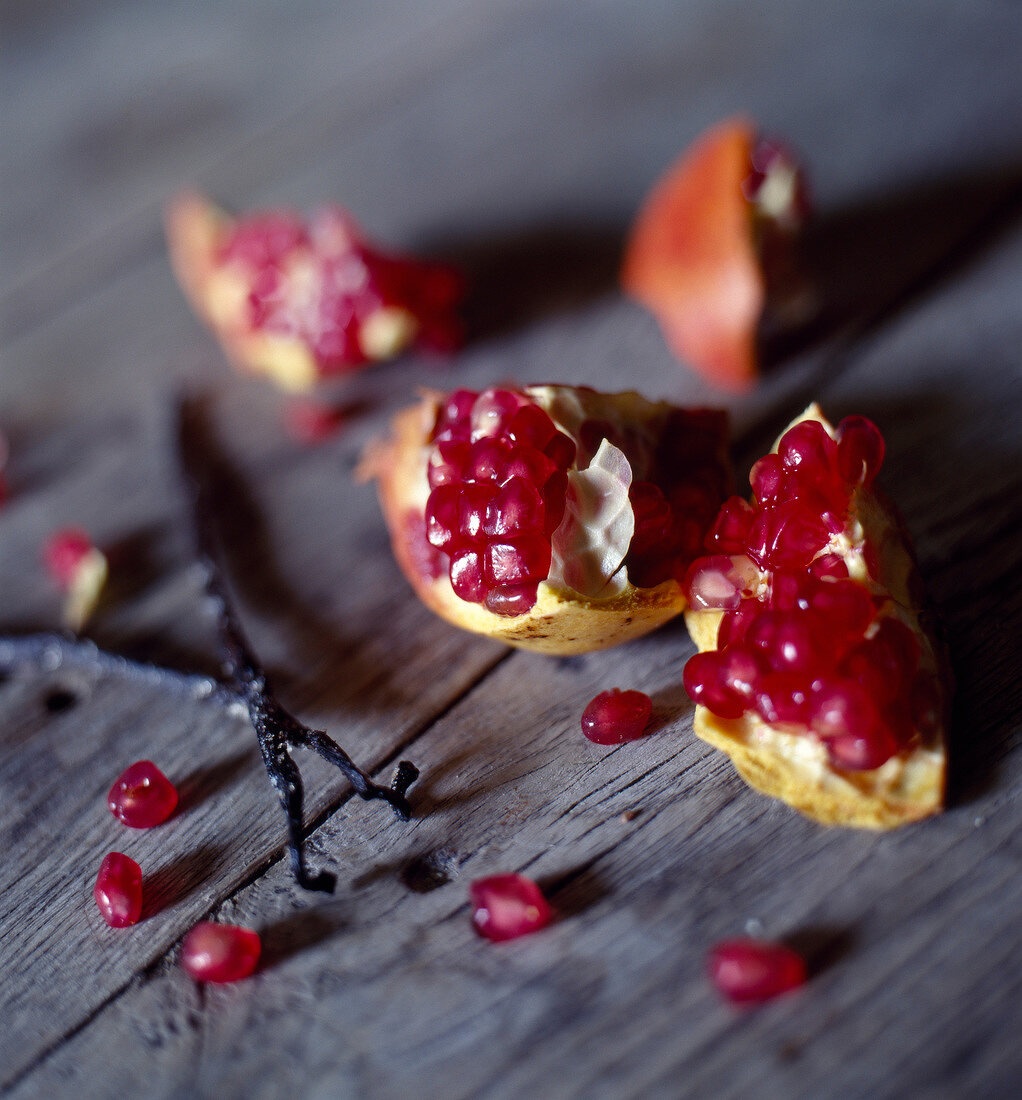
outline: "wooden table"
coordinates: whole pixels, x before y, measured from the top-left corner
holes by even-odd
[[[215,637],[190,552],[173,452],[173,402],[184,386],[205,391],[223,460],[219,530],[245,628],[289,705],[385,778],[403,756],[421,768],[410,824],[358,799],[330,769],[305,759],[310,861],[339,875],[333,898],[297,890],[283,858],[284,823],[245,722],[117,677],[60,670],[1,684],[0,1083],[10,1096],[985,1096],[1020,1094],[1020,731],[1022,292],[1022,11],[1013,3],[655,2],[560,4],[538,0],[388,0],[359,4],[38,2],[4,4],[0,425],[11,440],[10,499],[0,514],[0,624],[5,631],[56,628],[60,598],[38,562],[41,543],[56,527],[81,523],[113,556],[113,582],[89,634],[108,649],[203,670],[214,669]],[[671,359],[651,319],[619,295],[615,275],[624,230],[651,181],[703,127],[740,110],[790,139],[810,160],[820,217],[809,244],[822,271],[828,320],[818,338],[782,362],[750,397],[730,402],[741,472],[812,396],[835,416],[861,411],[882,425],[890,450],[882,479],[915,534],[923,574],[946,623],[959,685],[949,809],[941,817],[886,835],[822,828],[744,787],[724,758],[694,738],[680,671],[693,649],[680,623],[622,649],[564,661],[510,651],[447,627],[415,601],[393,563],[373,493],[350,476],[361,448],[420,384],[479,386],[506,377],[628,387],[694,404],[721,400]],[[235,208],[343,200],[374,236],[395,246],[461,258],[474,278],[477,336],[450,365],[404,359],[333,391],[366,409],[325,445],[301,448],[283,430],[281,397],[267,385],[233,376],[174,286],[161,241],[160,206],[178,187],[195,182]],[[750,1013],[723,1006],[701,974],[708,945],[744,931],[800,942],[815,970],[805,991]],[[538,878],[562,916],[547,933],[498,948],[475,938],[468,921],[467,882],[510,869]],[[175,962],[181,935],[206,915],[262,930],[266,966],[242,985],[197,988]],[[123,765],[151,757],[181,786],[182,810],[158,831],[128,833],[107,814],[103,795]],[[582,739],[577,719],[588,698],[615,683],[653,694],[659,728],[643,742],[607,750]],[[131,931],[107,929],[89,896],[98,861],[116,847],[146,866],[146,919]]]

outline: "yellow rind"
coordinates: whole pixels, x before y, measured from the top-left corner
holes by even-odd
[[[216,258],[222,243],[236,221],[230,215],[200,194],[189,192],[179,196],[169,204],[165,213],[165,229],[171,266],[182,289],[197,315],[210,327],[230,361],[243,372],[268,376],[283,389],[293,392],[309,391],[318,380],[319,372],[314,357],[303,342],[295,338],[250,330],[246,320],[247,285],[229,270],[218,267]]]
[[[783,801],[822,824],[886,830],[930,816],[942,809],[946,778],[946,749],[944,731],[927,743],[920,742],[874,771],[852,772],[834,770],[828,763],[826,749],[815,738],[774,728],[752,713],[735,720],[720,719],[702,706],[696,706],[693,729],[700,738],[728,754],[740,776],[754,789]],[[874,491],[855,493],[852,506],[866,539],[879,549],[881,587],[895,599],[895,613],[915,631],[921,646],[920,666],[936,673],[943,671],[943,661],[932,640],[920,624],[918,612],[912,603],[914,564],[907,539],[894,510]],[[684,614],[690,634],[700,651],[714,650],[722,612],[688,610]],[[815,418],[833,431],[815,404],[793,423]]]
[[[435,418],[438,395],[426,393],[420,405],[402,411],[392,420],[390,437],[369,446],[358,469],[358,477],[375,480],[397,563],[422,601],[442,618],[461,628],[502,641],[510,645],[551,655],[576,655],[617,645],[648,633],[680,614],[687,605],[680,585],[672,579],[648,590],[630,585],[606,600],[593,599],[569,590],[561,590],[547,582],[540,583],[536,605],[525,615],[510,618],[495,615],[483,606],[463,601],[455,594],[445,573],[434,580],[423,576],[415,566],[413,552],[406,542],[405,513],[425,505],[420,493],[425,482],[423,450]]]

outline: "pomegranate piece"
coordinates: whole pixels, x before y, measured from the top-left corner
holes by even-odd
[[[758,140],[753,124],[743,119],[730,119],[702,134],[657,183],[637,214],[626,249],[621,281],[625,292],[653,312],[672,351],[715,386],[734,391],[748,389],[758,375],[758,332],[766,321],[786,329],[804,321],[813,305],[798,267],[794,244],[810,209],[803,174],[792,154],[779,143]]]
[[[550,923],[553,917],[553,911],[537,885],[521,874],[509,873],[476,880],[470,884],[470,896],[473,909],[472,921],[478,935],[496,942],[508,941],[538,931]]]
[[[707,971],[712,984],[730,1003],[746,1005],[764,1002],[803,986],[808,978],[806,964],[801,955],[783,944],[760,941],[748,938],[737,938],[720,942],[711,949],[707,961]]]
[[[108,806],[112,814],[130,828],[147,829],[165,822],[173,813],[178,803],[178,793],[175,787],[151,761],[142,760],[132,764],[120,775],[111,788],[108,795]]]
[[[56,532],[47,539],[43,547],[43,560],[51,576],[62,589],[70,588],[81,565],[94,548],[91,538],[84,530],[78,527],[62,529]]]
[[[684,671],[684,685],[697,706],[695,729],[700,736],[729,752],[741,772],[755,786],[826,822],[887,828],[934,812],[941,804],[945,763],[943,732],[934,707],[914,705],[916,679],[924,668],[926,684],[937,683],[938,657],[922,629],[907,580],[915,570],[898,521],[871,488],[885,450],[879,430],[863,417],[848,417],[833,430],[814,406],[779,439],[777,451],[756,463],[750,475],[754,496],[747,512],[727,500],[705,544],[712,552],[723,546],[736,552],[727,557],[715,552],[693,562],[685,579],[691,607],[685,617],[701,652],[689,660]]]
[[[95,902],[106,923],[112,927],[119,928],[136,924],[140,917],[142,908],[142,875],[140,865],[128,856],[114,852],[107,855],[101,863],[94,888]]]
[[[66,593],[63,612],[64,624],[74,633],[83,628],[98,603],[108,575],[108,564],[105,555],[94,546],[87,533],[79,528],[67,528],[55,532],[44,543],[42,554],[44,563],[54,580]]]
[[[554,653],[580,653],[638,636],[675,614],[684,601],[681,585],[690,562],[697,557],[729,486],[723,414],[708,410],[682,410],[629,393],[609,395],[586,389],[551,385],[517,388],[508,386],[427,396],[420,407],[397,417],[391,439],[374,444],[366,453],[360,473],[376,477],[396,556],[409,581],[426,604],[454,623],[518,645]],[[426,539],[443,565],[443,578],[422,571],[423,554],[407,518],[412,511],[421,515]],[[754,566],[745,556],[734,559],[733,575],[742,583]]]
[[[176,199],[167,210],[166,229],[172,264],[186,295],[220,340],[229,357],[244,370],[269,374],[282,388],[306,390],[323,376],[348,372],[397,355],[412,347],[438,353],[452,352],[461,342],[461,327],[456,311],[464,292],[461,276],[449,267],[385,253],[366,241],[350,216],[338,206],[327,207],[308,219],[285,209],[233,219],[201,195],[187,194]]]
[[[583,712],[581,719],[582,733],[592,742],[603,745],[615,745],[638,739],[644,734],[652,713],[652,702],[649,696],[636,690],[622,690],[615,688],[599,694],[591,700]]]
[[[228,983],[249,977],[256,969],[261,953],[261,939],[255,931],[235,925],[203,922],[193,927],[183,938],[181,952],[181,965],[195,982]]]

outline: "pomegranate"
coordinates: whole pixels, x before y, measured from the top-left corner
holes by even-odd
[[[113,815],[130,828],[147,829],[163,823],[170,818],[177,806],[178,793],[175,787],[157,766],[150,761],[142,760],[132,764],[119,776],[108,793],[108,807]]]
[[[261,952],[261,939],[255,931],[238,926],[211,922],[200,922],[189,931],[182,942],[181,965],[194,980],[199,982],[228,983],[246,978],[255,971]]]
[[[94,888],[94,897],[98,908],[107,924],[114,928],[126,927],[137,923],[141,915],[142,905],[142,875],[140,865],[132,859],[120,853],[112,852],[107,855],[101,863]]]
[[[764,1002],[806,984],[807,968],[801,955],[784,945],[745,938],[738,938],[720,942],[712,948],[707,960],[707,971],[712,983],[725,998],[736,1004],[750,1004]]]
[[[396,558],[418,595],[429,607],[453,623],[513,644],[555,654],[579,653],[612,645],[647,632],[683,610],[682,580],[689,562],[697,555],[728,484],[725,414],[708,410],[682,410],[629,393],[606,395],[587,389],[548,385],[424,395],[421,404],[398,415],[389,439],[372,444],[364,457],[360,474],[376,479]]]
[[[57,530],[45,542],[42,551],[44,564],[56,583],[65,593],[63,616],[66,627],[76,633],[83,629],[98,604],[108,576],[108,563],[104,554],[97,548],[84,530],[76,527]]]
[[[509,873],[476,880],[470,884],[470,895],[473,908],[473,926],[479,935],[496,942],[502,942],[535,932],[549,924],[553,917],[553,911],[537,885],[522,874]]]
[[[614,689],[599,693],[586,707],[581,718],[581,726],[585,737],[596,744],[614,745],[636,740],[644,734],[652,713],[652,702],[649,696],[639,691]]]
[[[873,485],[885,451],[878,429],[863,417],[848,417],[834,429],[813,405],[782,434],[775,450],[752,466],[752,504],[734,498],[725,503],[705,542],[709,555],[692,562],[684,582],[690,604],[685,620],[700,651],[685,665],[684,684],[696,704],[695,732],[725,751],[749,784],[826,823],[886,829],[934,813],[941,807],[945,774],[943,665],[932,641],[923,631],[913,597],[919,584],[908,539],[890,506]],[[928,706],[912,706],[925,693]]]
[[[460,275],[449,267],[384,254],[365,242],[351,217],[338,206],[327,207],[307,220],[288,210],[261,211],[236,220],[202,195],[186,192],[169,205],[165,221],[171,261],[178,280],[195,309],[216,334],[229,358],[242,370],[269,375],[282,389],[307,390],[324,376],[348,372],[397,355],[411,347],[438,352],[452,351],[461,341],[461,328],[455,311],[464,291]]]
[[[758,340],[766,328],[788,329],[806,321],[815,305],[798,266],[794,245],[810,208],[803,173],[791,153],[779,142],[757,138],[755,127],[745,119],[730,119],[706,132],[686,151],[655,186],[637,215],[627,246],[621,279],[624,290],[656,315],[671,350],[713,384],[733,392],[748,389],[758,377]]]

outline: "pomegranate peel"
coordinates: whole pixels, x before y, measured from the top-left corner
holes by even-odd
[[[801,278],[793,270],[791,246],[807,206],[800,169],[780,146],[758,140],[756,127],[746,118],[732,118],[716,125],[698,138],[655,184],[636,216],[626,248],[621,277],[623,291],[655,314],[671,351],[717,387],[736,393],[750,389],[759,374],[758,339],[765,318],[786,325],[805,319],[811,302]]]
[[[780,799],[821,823],[886,830],[930,815],[942,809],[946,769],[945,718],[948,675],[943,654],[923,627],[917,602],[917,573],[908,537],[889,500],[866,480],[851,492],[847,520],[841,532],[834,532],[815,560],[833,556],[842,559],[849,577],[843,584],[855,584],[867,592],[878,609],[864,636],[873,639],[882,631],[901,639],[911,638],[916,680],[930,686],[935,698],[928,720],[912,717],[905,719],[898,741],[880,755],[892,754],[874,768],[867,753],[861,760],[833,755],[823,738],[812,735],[806,720],[767,720],[750,704],[738,705],[739,716],[721,716],[702,704],[695,707],[694,730],[699,737],[728,754],[740,775],[755,789]],[[700,653],[716,653],[725,618],[738,612],[688,609],[685,622]],[[832,439],[836,433],[814,404],[789,427],[812,420],[822,425]],[[868,706],[873,706],[886,672],[877,669]],[[747,650],[748,634],[738,647]],[[897,698],[887,705],[897,709]]]
[[[686,605],[680,584],[688,560],[655,558],[655,547],[634,558],[637,504],[632,496],[640,473],[665,446],[685,447],[683,430],[671,444],[664,429],[693,417],[692,440],[700,440],[693,468],[706,478],[706,486],[678,484],[671,491],[676,501],[694,499],[675,514],[658,488],[648,495],[663,497],[663,522],[671,524],[672,538],[687,539],[696,554],[714,509],[727,478],[723,414],[679,411],[664,403],[652,403],[633,393],[609,395],[563,386],[535,386],[517,390],[459,391],[449,396],[427,391],[417,406],[402,411],[393,419],[389,436],[372,444],[363,456],[359,476],[375,479],[397,562],[420,599],[448,622],[513,645],[555,655],[577,654],[615,645],[649,632],[681,612]],[[501,581],[488,573],[466,599],[454,590],[462,577],[450,565],[459,551],[431,532],[430,523],[441,524],[438,485],[451,475],[444,445],[475,447],[459,439],[437,439],[450,434],[443,410],[459,400],[485,402],[493,395],[514,394],[524,407],[541,409],[556,435],[543,445],[562,462],[541,468],[546,507],[558,521],[552,532],[543,528],[549,546],[532,575],[528,593],[506,613],[494,612],[492,596],[482,590]],[[443,490],[452,510],[477,492],[485,477]],[[550,484],[556,484],[563,500],[549,500]],[[526,421],[546,439],[537,416]],[[521,469],[538,467],[536,457],[521,461]],[[641,586],[628,578],[632,570],[643,573]],[[491,529],[500,529],[506,519],[498,514]],[[634,471],[624,455],[631,448]],[[609,443],[611,434],[626,450]],[[498,434],[493,450],[504,447]]]
[[[446,352],[460,344],[461,330],[455,311],[463,292],[460,274],[444,266],[381,253],[364,240],[351,218],[338,207],[328,207],[307,220],[287,210],[277,210],[234,218],[201,194],[187,191],[171,201],[165,212],[165,231],[172,268],[193,309],[215,334],[228,358],[241,371],[266,375],[286,391],[308,391],[324,376],[348,372],[400,354],[413,345],[435,351]]]

